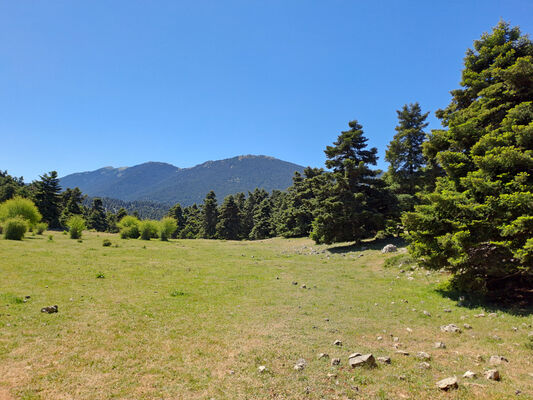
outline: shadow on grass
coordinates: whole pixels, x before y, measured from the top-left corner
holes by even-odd
[[[463,307],[471,309],[478,308],[482,308],[487,312],[501,312],[517,316],[528,316],[533,315],[533,288],[524,288],[498,292],[488,296],[473,295],[456,289],[449,286],[437,288],[436,292],[445,297],[455,301],[459,307]]]
[[[364,241],[358,244],[345,245],[330,247],[325,251],[332,253],[337,254],[369,250],[382,250],[382,248],[388,244],[392,244],[399,248],[401,247],[405,247],[407,244],[405,240],[401,238],[389,238],[385,239],[373,239],[368,241]]]

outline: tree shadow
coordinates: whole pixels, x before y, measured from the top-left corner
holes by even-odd
[[[489,296],[474,295],[451,287],[437,288],[436,292],[445,297],[457,302],[457,306],[470,309],[481,308],[490,313],[495,312],[501,312],[516,316],[528,316],[533,315],[533,288],[518,288],[501,292],[494,293]]]
[[[373,239],[356,244],[344,245],[336,246],[327,248],[326,251],[331,253],[338,254],[363,251],[366,250],[382,250],[384,246],[388,244],[392,244],[399,248],[408,245],[404,239],[397,237],[393,238],[381,239]]]

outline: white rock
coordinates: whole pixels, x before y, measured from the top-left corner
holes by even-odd
[[[358,355],[354,357],[349,358],[348,362],[351,367],[353,368],[358,367],[362,367],[362,366],[371,368],[376,366],[376,363],[374,358],[372,354],[366,354],[364,355]]]
[[[485,372],[484,375],[486,379],[491,380],[499,381],[500,379],[500,374],[498,370],[496,369],[492,369]]]
[[[460,329],[454,324],[448,324],[450,325],[445,325],[440,327],[441,331],[446,332],[448,332],[461,333],[461,329]]]
[[[418,352],[416,356],[418,359],[422,360],[427,361],[431,359],[431,357],[428,353],[424,352]]]
[[[505,357],[497,355],[494,355],[490,357],[489,362],[490,365],[499,365],[503,363],[504,362],[508,362],[508,361]]]
[[[266,371],[266,367],[264,366],[260,366],[259,365],[258,370],[260,373],[264,373]]]
[[[397,251],[397,247],[396,246],[392,244],[387,244],[389,245],[384,246],[382,250],[382,253],[386,253],[395,252]]]
[[[434,345],[435,348],[440,348],[445,349],[446,347],[446,345],[442,342],[436,342]]]
[[[436,384],[439,388],[439,389],[447,391],[447,390],[456,389],[458,388],[458,382],[456,377],[449,377],[437,382]]]
[[[469,370],[463,374],[463,378],[472,379],[476,378],[477,376],[478,375],[474,372]]]
[[[342,346],[342,341],[338,340],[335,340],[333,344],[337,346]]]

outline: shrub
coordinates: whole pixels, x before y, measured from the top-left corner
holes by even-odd
[[[48,238],[49,241],[53,241],[53,235],[49,235]]]
[[[8,219],[4,222],[3,233],[5,239],[14,240],[22,240],[28,228],[26,220],[20,217],[15,217],[17,218],[12,218]]]
[[[42,219],[41,215],[38,210],[38,209],[32,201],[28,199],[20,197],[15,197],[0,204],[0,221],[5,221],[8,219],[19,217],[25,220],[29,226],[33,226]]]
[[[152,238],[157,238],[158,230],[158,222],[153,220],[144,220],[139,222],[139,229],[140,235],[142,240],[149,240]]]
[[[67,226],[69,229],[70,238],[73,239],[80,239],[82,235],[82,231],[86,229],[86,226],[85,221],[82,217],[78,215],[73,215],[75,216],[70,217],[67,222]]]
[[[40,222],[35,225],[35,231],[38,235],[42,235],[44,231],[48,228],[48,224],[47,224],[43,222]]]
[[[177,229],[177,223],[175,219],[170,217],[164,217],[159,223],[159,234],[160,240],[165,241],[167,241]]]
[[[132,238],[134,239],[139,237],[139,225],[140,221],[136,218],[132,216],[124,216],[117,225],[120,230],[120,237],[124,239]]]
[[[112,242],[108,239],[103,239],[103,244],[102,242],[103,247],[108,247],[112,245]]]

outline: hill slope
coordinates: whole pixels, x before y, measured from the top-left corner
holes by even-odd
[[[96,196],[114,198],[126,201],[153,201],[170,204],[178,202],[184,205],[202,202],[207,192],[214,189],[220,201],[228,194],[251,191],[257,187],[263,188],[268,191],[276,189],[284,190],[292,184],[292,177],[295,171],[303,172],[304,167],[267,156],[255,156],[250,155],[215,161],[209,161],[191,168],[179,168],[170,164],[155,162],[150,162],[130,167],[115,168],[107,167],[93,171],[72,174],[61,178],[60,182],[63,189],[77,187],[90,196]]]

